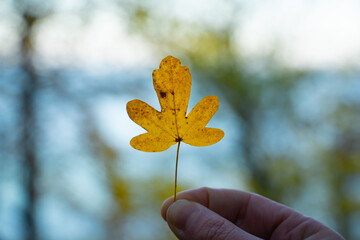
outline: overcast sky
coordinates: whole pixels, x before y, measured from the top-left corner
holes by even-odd
[[[246,1],[240,1],[239,22],[237,39],[248,56],[257,56],[268,53],[275,46],[279,46],[280,57],[288,64],[299,67],[320,68],[340,68],[346,65],[358,65],[360,58],[360,0],[318,0],[314,1],[306,0],[280,0],[262,1],[258,0]],[[77,18],[75,9],[79,8],[84,1],[77,1],[64,1],[63,5],[59,4],[59,11],[40,25],[36,46],[42,58],[47,65],[76,65],[93,67],[104,65],[108,67],[129,68],[136,66],[152,66],[154,53],[150,44],[140,36],[128,35],[126,21],[121,18],[111,5],[105,4],[94,13],[88,25],[84,27]],[[177,3],[170,11],[187,20],[198,21],[199,18],[215,25],[223,23],[230,17],[226,13],[230,11],[225,1],[214,0],[208,1],[172,1]],[[7,44],[0,44],[0,58],[5,58],[17,48],[14,28],[19,22],[16,17],[2,14],[0,18],[0,41]],[[153,1],[163,3],[162,7],[158,7],[155,11],[165,11],[173,3],[164,1]],[[6,10],[6,0],[0,7]]]

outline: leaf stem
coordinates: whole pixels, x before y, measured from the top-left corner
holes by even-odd
[[[175,181],[174,196],[174,202],[176,201],[177,185],[177,177],[178,161],[179,154],[180,142],[182,141],[178,141],[177,151],[176,158],[175,174]]]

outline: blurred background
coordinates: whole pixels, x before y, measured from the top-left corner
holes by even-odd
[[[62,0],[0,0],[0,240],[56,240],[145,239],[164,240],[175,239],[160,216],[161,202],[173,194],[176,147],[160,153],[143,153],[130,147],[129,140],[145,131],[129,119],[126,112],[126,102],[138,98],[159,109],[159,105],[152,84],[152,70],[157,69],[161,60],[168,55],[177,57],[191,69],[193,83],[189,109],[207,95],[217,95],[220,99],[220,109],[208,125],[225,130],[225,138],[215,145],[204,148],[191,147],[185,144],[181,147],[179,165],[179,190],[201,187],[235,188],[259,193],[289,206],[324,223],[340,232],[347,239],[360,239],[360,2],[356,0],[273,0],[269,1],[247,0],[150,0]]]

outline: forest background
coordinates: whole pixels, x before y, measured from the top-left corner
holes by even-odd
[[[182,147],[179,166],[179,186],[181,190],[205,186],[238,189],[253,191],[285,204],[334,228],[347,239],[360,239],[360,46],[360,2],[356,0],[332,1],[282,0],[260,1],[232,0],[167,1],[83,0],[48,1],[34,0],[1,0],[0,5],[0,240],[52,240],[143,239],[166,240],[174,238],[159,214],[162,201],[172,195],[176,148],[172,147],[166,152],[150,154],[134,150],[129,145],[130,138],[144,131],[129,119],[126,112],[126,102],[137,97],[154,106],[159,106],[152,84],[151,73],[168,54],[183,60],[181,64],[189,66],[193,79],[193,87],[189,107],[194,106],[202,97],[213,94],[219,96],[221,106],[209,125],[225,130],[225,138],[217,144],[206,148]]]

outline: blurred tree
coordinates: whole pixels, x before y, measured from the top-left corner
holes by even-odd
[[[333,123],[336,127],[337,131],[336,139],[332,148],[325,150],[324,165],[327,173],[327,177],[331,188],[331,193],[332,205],[329,210],[334,213],[336,221],[339,231],[343,234],[346,239],[355,239],[358,237],[353,234],[352,226],[357,225],[357,224],[354,220],[359,213],[360,215],[360,200],[358,196],[358,187],[360,176],[360,102],[339,103],[329,117],[329,121]]]
[[[19,148],[21,151],[22,149],[24,177],[24,187],[27,203],[24,210],[25,229],[24,234],[28,240],[33,240],[37,239],[37,232],[35,216],[36,214],[36,209],[37,189],[36,184],[38,172],[36,149],[37,138],[36,121],[36,102],[38,86],[38,79],[36,71],[33,64],[32,53],[33,55],[32,39],[31,41],[33,28],[38,18],[29,11],[24,11],[22,15],[24,22],[24,35],[21,42],[21,49],[22,69],[24,74],[21,95],[22,141]]]

